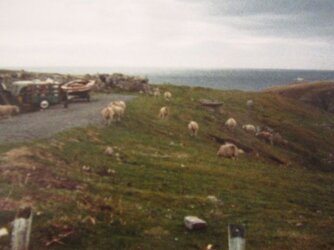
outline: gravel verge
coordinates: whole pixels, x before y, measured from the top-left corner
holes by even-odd
[[[31,141],[36,139],[47,138],[56,133],[75,127],[84,127],[89,125],[100,124],[102,120],[100,113],[101,109],[109,104],[112,100],[122,100],[127,101],[135,97],[134,96],[114,94],[104,95],[106,94],[100,94],[98,95],[93,95],[90,102],[74,102],[69,104],[68,108],[64,108],[63,105],[55,105],[46,110],[23,114],[5,119],[0,119],[0,144],[23,142]]]

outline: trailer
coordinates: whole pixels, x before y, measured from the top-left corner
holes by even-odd
[[[83,99],[88,101],[89,103],[90,99],[90,92],[94,86],[95,85],[95,81],[93,80],[87,81],[89,80],[76,79],[78,80],[71,81],[62,85],[61,88],[66,94],[66,98],[70,100],[75,99]]]

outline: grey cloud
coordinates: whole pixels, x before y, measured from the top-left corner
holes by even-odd
[[[247,31],[286,37],[309,38],[316,38],[325,39],[330,42],[334,37],[334,0],[207,0],[209,14],[214,17],[216,21],[227,23],[240,29],[249,30]],[[199,3],[201,1],[195,0],[183,0],[189,2],[195,2]]]

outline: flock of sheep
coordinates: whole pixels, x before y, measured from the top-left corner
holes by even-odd
[[[278,133],[269,128],[262,129],[251,124],[246,124],[241,127],[247,132],[253,134],[257,137],[273,145],[275,141],[275,143],[286,145],[288,142]],[[124,115],[126,108],[126,102],[119,100],[117,101],[113,101],[106,107],[101,110],[101,114],[104,122],[108,127],[113,121],[120,121]],[[239,154],[245,153],[242,149],[240,149],[235,145],[231,143],[226,143],[223,145],[221,145],[216,155],[222,157],[235,159]],[[14,105],[0,105],[0,117],[9,117],[20,112],[19,107]],[[195,121],[190,121],[188,125],[188,129],[191,136],[197,136],[199,129],[199,124]],[[238,126],[237,121],[233,118],[229,118],[225,123],[225,127],[232,131]],[[170,112],[168,106],[164,106],[160,108],[158,116],[161,119],[166,119]],[[167,91],[163,94],[165,101],[170,101],[172,97],[171,92]],[[159,88],[155,88],[152,96],[157,97],[161,95]],[[246,104],[248,109],[252,109],[254,104],[252,100],[248,100]]]
[[[101,114],[106,125],[110,125],[113,120],[119,121],[124,114],[126,107],[125,102],[121,101],[113,101],[106,107],[102,109]],[[251,124],[246,124],[241,127],[247,132],[254,135],[261,139],[266,141],[273,145],[274,141],[281,143],[287,143],[278,133],[274,133],[274,131],[269,131],[266,129],[262,129]],[[217,155],[221,157],[235,159],[240,154],[245,152],[232,143],[226,143],[221,145],[217,153]],[[195,121],[190,121],[188,124],[188,129],[191,136],[197,136],[199,129],[199,124]],[[225,123],[225,127],[231,131],[233,131],[238,126],[237,121],[233,118],[228,118]],[[169,115],[170,111],[168,106],[164,106],[160,108],[158,116],[161,119],[166,119]],[[172,97],[171,92],[167,91],[162,95],[166,101],[170,101]],[[253,100],[249,100],[245,103],[248,109],[252,109],[254,104]],[[161,95],[159,88],[154,88],[153,95],[155,98]]]
[[[287,145],[288,141],[284,139],[283,138],[279,133],[268,127],[266,127],[260,128],[259,126],[255,126],[252,124],[246,124],[241,127],[245,130],[245,131],[249,133],[254,135],[260,139],[265,141],[271,144],[272,145],[274,145],[274,142],[278,144]],[[234,158],[238,156],[240,154],[245,152],[241,149],[240,149],[235,145],[231,143],[227,143],[223,145],[222,145],[217,153],[217,155],[229,158]],[[233,118],[229,118],[225,123],[225,127],[232,131],[237,127],[237,121]],[[252,109],[254,104],[253,100],[248,100],[246,103],[248,109]]]

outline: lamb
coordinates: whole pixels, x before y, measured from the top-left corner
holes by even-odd
[[[237,123],[235,119],[234,118],[230,118],[225,122],[225,126],[230,129],[233,130],[234,130],[234,129],[237,125]]]
[[[106,107],[101,110],[101,114],[104,121],[107,126],[109,126],[110,125],[112,121],[114,116],[114,112],[112,108],[108,106],[109,107]]]
[[[223,145],[221,145],[217,153],[217,156],[222,157],[234,159],[240,154],[244,153],[245,152],[241,149],[240,149],[235,145],[231,143],[226,143]]]
[[[242,127],[246,132],[250,133],[255,134],[256,132],[257,131],[255,126],[251,124],[245,124],[247,125],[243,125]]]
[[[164,96],[165,100],[169,101],[170,100],[172,96],[171,92],[167,91],[165,93],[164,91]]]
[[[9,117],[15,114],[18,114],[20,112],[20,108],[18,106],[14,105],[0,105],[0,117]]]
[[[166,119],[169,114],[169,108],[165,106],[161,108],[159,114],[159,118],[164,119],[165,117]]]
[[[199,126],[198,123],[194,121],[190,121],[188,125],[188,128],[192,136],[197,136],[198,130],[199,130]]]

